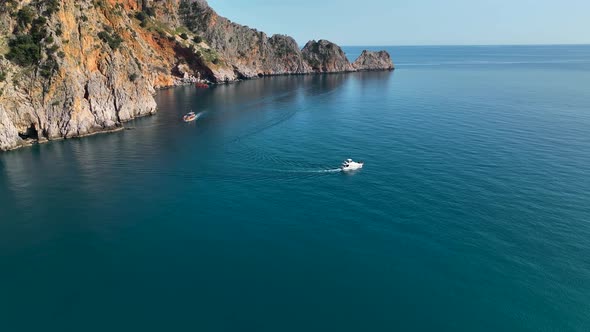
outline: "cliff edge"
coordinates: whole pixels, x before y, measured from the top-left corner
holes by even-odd
[[[122,2],[114,0],[4,0],[0,7],[0,150],[7,150],[49,140],[83,136],[122,128],[124,122],[156,112],[157,108],[153,96],[155,89],[204,81],[218,83],[271,75],[325,73],[370,70],[393,70],[393,64],[388,52],[364,52],[352,65],[339,46],[324,40],[308,42],[301,50],[293,38],[282,35],[268,36],[264,33],[232,22],[220,16],[203,0],[130,0]]]

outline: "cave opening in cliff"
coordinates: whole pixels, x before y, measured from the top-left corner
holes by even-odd
[[[36,128],[35,124],[31,124],[31,126],[27,128],[25,132],[19,133],[20,138],[23,139],[31,139],[38,140],[39,138],[38,130]]]

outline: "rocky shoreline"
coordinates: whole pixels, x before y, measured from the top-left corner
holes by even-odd
[[[394,70],[389,53],[364,51],[352,64],[339,46],[326,40],[310,41],[301,50],[292,37],[281,35],[268,36],[262,32],[232,22],[220,16],[203,0],[131,0],[126,2],[87,0],[42,1],[38,0],[10,0],[0,10],[0,150],[10,150],[47,141],[85,136],[124,129],[124,122],[155,113],[158,109],[153,96],[156,90],[201,82],[219,84],[267,76],[386,70]]]

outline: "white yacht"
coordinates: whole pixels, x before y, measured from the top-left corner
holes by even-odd
[[[364,162],[355,162],[351,159],[347,159],[342,163],[341,170],[345,172],[350,171],[354,171],[363,168]]]

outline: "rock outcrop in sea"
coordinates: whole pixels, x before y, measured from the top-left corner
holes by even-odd
[[[292,37],[281,35],[268,36],[264,33],[232,22],[220,16],[203,0],[5,0],[0,3],[0,150],[8,150],[43,141],[83,136],[122,128],[124,122],[156,112],[157,106],[153,97],[156,89],[204,81],[218,83],[271,75],[325,73],[371,70],[393,70],[393,64],[388,52],[365,52],[352,65],[339,46],[324,40],[308,42],[302,50]]]
[[[302,51],[304,59],[312,68],[314,72],[324,73],[337,72],[350,72],[355,70],[348,60],[345,54],[339,46],[331,42],[324,40],[319,41],[309,41],[304,47]]]
[[[394,66],[390,56],[388,52],[384,51],[375,52],[364,50],[357,60],[352,64],[353,68],[357,71],[374,71],[393,70]]]

